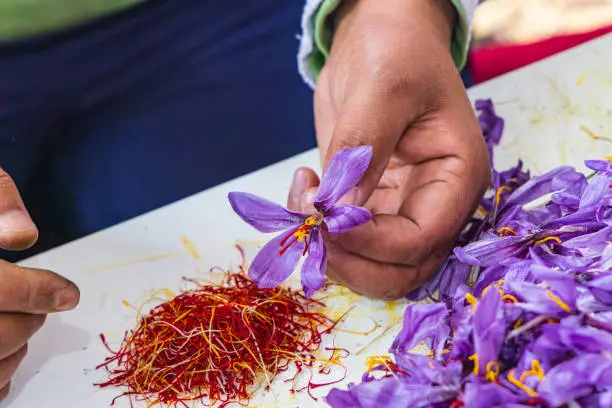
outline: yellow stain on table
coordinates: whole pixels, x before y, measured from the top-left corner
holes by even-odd
[[[182,236],[181,241],[183,245],[192,256],[196,259],[200,259],[200,256],[198,251],[196,247],[190,239],[186,236]]]
[[[612,138],[607,137],[599,135],[582,125],[580,125],[579,129],[588,135],[588,136],[594,140],[599,140],[612,141]]]
[[[148,257],[124,261],[114,264],[98,268],[87,270],[83,273],[91,273],[107,271],[137,264],[151,262],[163,259],[174,257],[179,254],[176,252],[169,253],[164,253]]]
[[[582,74],[577,78],[576,82],[576,86],[580,86],[584,83],[585,77],[585,76],[586,75]]]

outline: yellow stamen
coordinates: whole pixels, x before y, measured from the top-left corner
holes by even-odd
[[[524,372],[522,374],[520,378],[520,381],[524,383],[527,378],[531,376],[537,376],[540,381],[544,379],[544,373],[541,364],[538,360],[532,360],[531,365],[531,369]]]
[[[432,358],[434,357],[434,353],[433,349],[429,351],[426,355],[427,357]]]
[[[610,162],[612,162],[612,156],[605,156],[605,159]]]
[[[537,393],[532,389],[521,382],[514,377],[515,370],[513,369],[508,373],[507,378],[509,382],[522,390],[530,396],[533,397],[537,396]]]
[[[514,323],[513,328],[514,329],[516,329],[521,326],[522,323],[522,319],[520,318]]]
[[[499,228],[497,232],[498,232],[498,235],[502,235],[504,232],[508,232],[514,235],[517,235],[516,231],[509,227],[501,227],[503,228]]]
[[[518,303],[518,301],[516,297],[510,294],[506,294],[502,296],[502,300],[507,301],[511,301],[513,303]]]
[[[304,222],[304,225],[309,225],[307,226],[315,225],[318,221],[317,217],[313,216],[310,216],[306,218]]]
[[[504,279],[500,279],[499,281],[498,279],[497,286],[498,288],[502,286],[501,285],[506,281]]]
[[[428,364],[430,368],[433,368],[431,369],[435,368],[433,362],[430,361]]]
[[[498,188],[496,192],[495,201],[496,206],[500,204],[499,203],[501,199],[501,193],[506,190],[507,191],[511,191],[510,187],[506,186],[502,186]]]
[[[366,372],[371,372],[375,367],[380,366],[384,366],[389,367],[391,363],[391,359],[389,357],[385,356],[370,356],[366,358],[365,363],[367,367]]]
[[[478,375],[479,373],[479,357],[477,353],[475,353],[467,358],[469,359],[467,360],[473,361],[474,366],[473,371],[474,375]]]
[[[478,300],[470,293],[467,293],[465,297],[465,299],[467,302],[473,306],[471,310],[471,312],[474,312],[476,308]]]
[[[562,243],[562,240],[559,238],[555,236],[551,236],[544,238],[535,242],[535,244],[542,244],[551,240],[556,242],[560,244]]]
[[[445,349],[440,353],[443,354],[447,354],[451,352],[451,350],[449,349]]]
[[[485,216],[487,215],[487,213],[485,209],[481,206],[478,206],[477,210]]]
[[[485,379],[491,382],[495,382],[500,371],[500,369],[499,365],[496,361],[492,361],[487,364],[486,369]]]
[[[558,297],[551,292],[552,291],[547,290],[546,295],[551,299],[563,310],[566,312],[570,312],[571,308],[564,302]]]

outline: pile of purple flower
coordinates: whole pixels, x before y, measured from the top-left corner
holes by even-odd
[[[385,362],[364,374],[362,381],[346,390],[333,389],[326,400],[333,408],[500,407],[612,407],[612,162],[594,159],[585,163],[594,172],[588,177],[570,167],[560,167],[540,176],[531,178],[522,168],[521,163],[507,171],[492,173],[491,189],[443,267],[426,285],[408,296],[415,301],[430,298],[435,302],[410,304],[406,309],[403,328],[390,348],[394,361]],[[500,141],[504,121],[496,115],[491,101],[478,101],[479,120],[490,150]],[[430,351],[426,356],[415,351],[424,346]]]

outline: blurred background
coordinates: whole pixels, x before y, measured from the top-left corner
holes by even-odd
[[[612,31],[612,0],[487,0],[477,8],[474,22],[472,46],[467,67],[464,73],[464,80],[468,86],[482,82],[605,34]]]

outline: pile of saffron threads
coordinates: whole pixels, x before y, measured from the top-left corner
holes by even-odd
[[[198,401],[208,406],[219,404],[224,407],[230,403],[246,404],[255,390],[262,386],[268,387],[275,376],[285,371],[292,365],[301,371],[303,367],[312,367],[319,360],[312,354],[320,348],[323,335],[331,331],[338,321],[333,321],[320,312],[324,306],[321,302],[306,298],[299,292],[283,288],[261,289],[241,273],[229,273],[223,285],[198,285],[195,290],[183,292],[169,301],[153,308],[148,315],[141,317],[135,330],[127,332],[119,349],[113,352],[102,334],[101,339],[112,355],[96,368],[105,368],[108,372],[108,380],[94,385],[101,387],[125,387],[125,391],[113,400],[111,406],[118,398],[129,397],[131,401],[143,401],[151,405],[186,406],[188,401]]]

